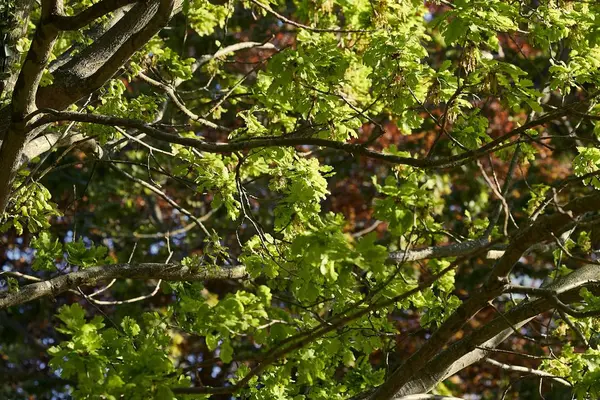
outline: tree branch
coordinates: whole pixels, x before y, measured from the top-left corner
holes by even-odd
[[[94,42],[98,41],[99,39],[122,19],[131,8],[130,6],[125,6],[112,12],[112,14],[109,20],[103,24],[94,25],[85,31],[85,35]],[[48,71],[54,74],[57,70],[75,57],[80,51],[88,46],[79,43],[75,43],[66,50],[55,59],[50,62],[48,67]]]
[[[44,70],[49,61],[54,44],[58,36],[59,31],[51,22],[54,15],[61,14],[63,9],[62,0],[42,0],[42,15],[30,47],[28,51],[15,86],[12,98],[12,119],[13,123],[22,121],[26,115],[34,111],[36,106],[35,101],[39,84]]]
[[[246,277],[246,271],[244,266],[224,267],[205,266],[191,267],[173,263],[166,264],[158,263],[118,264],[92,267],[63,275],[44,281],[23,286],[16,292],[6,292],[0,293],[0,309],[25,303],[46,296],[54,297],[68,290],[81,286],[90,286],[111,279],[134,279],[138,280],[153,279],[161,279],[167,281],[199,281],[217,279],[240,279]]]
[[[94,267],[71,273],[23,287],[16,293],[0,293],[0,309],[24,303],[41,297],[50,295],[55,296],[77,286],[88,285],[93,285],[98,282],[111,279],[125,278],[134,279],[162,279],[168,281],[176,281],[212,279],[240,278],[245,276],[245,270],[244,266],[230,267],[213,267],[202,270],[196,270],[177,264],[166,264],[154,263],[136,264],[127,263]],[[342,318],[345,324],[367,313],[371,310],[386,306],[395,302],[427,287],[456,266],[456,262],[414,289],[407,292],[394,299],[385,301],[380,304],[375,304],[348,317]],[[462,256],[472,255],[485,249],[485,246],[472,248]],[[334,325],[326,325],[327,329]],[[40,279],[36,277],[28,277],[35,279]],[[412,260],[418,260],[414,256]],[[391,257],[392,262],[396,259]]]
[[[62,0],[42,0],[42,16],[13,92],[11,121],[4,136],[0,150],[0,215],[5,211],[12,186],[12,181],[20,163],[27,139],[23,119],[36,110],[36,105],[42,107],[50,105],[59,109],[63,109],[102,86],[126,61],[168,22],[175,7],[175,0],[151,0],[139,3],[134,7],[98,40],[56,71],[54,84],[37,89],[59,31],[56,25],[52,23],[54,17],[63,15]],[[96,15],[103,6],[99,6],[88,12],[90,16]],[[115,8],[118,2],[110,3],[114,0],[106,0]],[[38,128],[43,129],[42,123]]]
[[[486,358],[485,362],[500,368],[507,371],[520,372],[527,373],[527,374],[550,379],[555,381],[563,385],[571,387],[571,383],[562,378],[543,371],[526,367],[507,364],[499,362],[490,358]]]
[[[193,72],[205,64],[214,59],[217,59],[226,55],[239,51],[252,48],[258,48],[260,49],[277,51],[279,50],[276,46],[270,43],[250,42],[241,42],[223,48],[219,50],[215,53],[211,55],[205,55],[196,60],[192,65],[192,70]]]
[[[371,32],[368,30],[352,30],[332,28],[318,28],[305,25],[294,21],[278,13],[268,6],[259,2],[256,0],[249,0],[254,4],[260,8],[273,15],[282,21],[289,24],[297,27],[315,32],[322,32],[345,33],[358,33]]]
[[[435,356],[464,324],[474,316],[490,301],[504,292],[510,271],[527,249],[535,244],[551,238],[551,234],[562,232],[572,219],[586,212],[597,210],[600,206],[600,194],[595,194],[579,198],[569,203],[563,208],[564,212],[542,217],[526,227],[519,229],[511,239],[510,243],[504,254],[495,264],[483,287],[467,300],[451,315],[447,319],[422,347],[392,373],[390,377],[376,392],[374,398],[383,400],[392,399],[403,386],[414,376],[423,373],[428,361]]]
[[[490,241],[486,238],[479,238],[481,239],[472,240],[445,246],[434,246],[415,250],[396,252],[391,252],[388,259],[401,262],[407,262],[426,259],[431,259],[460,256],[481,249],[489,245]]]
[[[498,149],[498,145],[534,126],[540,125],[560,117],[565,111],[549,114],[539,119],[514,130],[477,149],[453,156],[437,159],[418,159],[410,157],[405,157],[373,151],[360,144],[334,141],[325,139],[306,137],[264,137],[228,143],[212,143],[193,138],[182,137],[162,131],[152,125],[142,121],[96,114],[87,114],[71,112],[62,112],[47,108],[39,111],[48,114],[31,125],[31,129],[47,123],[62,121],[72,121],[93,123],[110,126],[119,126],[137,129],[156,139],[195,148],[200,151],[216,153],[228,153],[265,147],[311,145],[341,150],[356,155],[360,155],[390,163],[408,165],[424,169],[445,168],[461,165],[475,158],[492,152]]]
[[[213,129],[220,130],[227,132],[231,132],[231,129],[218,125],[195,114],[190,110],[187,107],[178,97],[173,87],[165,84],[156,80],[151,78],[143,73],[140,72],[137,76],[143,81],[154,87],[159,89],[166,93],[167,95],[179,110],[183,112],[190,119]]]
[[[509,293],[531,294],[531,295],[544,297],[548,300],[561,311],[576,318],[583,318],[592,317],[600,315],[600,310],[596,310],[584,311],[576,310],[564,303],[559,299],[557,294],[554,290],[543,288],[527,287],[515,285],[512,285],[505,290]],[[580,285],[581,287],[594,284],[599,284],[600,280],[596,279],[590,279]]]
[[[5,212],[12,187],[14,177],[20,165],[20,158],[28,139],[24,121],[27,115],[35,111],[36,107],[36,96],[43,73],[51,55],[54,44],[58,36],[58,30],[49,22],[53,15],[62,13],[62,0],[42,0],[42,9],[40,22],[35,32],[32,42],[22,66],[12,95],[10,110],[11,114],[7,132],[3,139],[0,149],[0,216]]]
[[[138,0],[103,0],[87,8],[78,14],[73,16],[59,15],[52,16],[51,23],[54,24],[60,31],[70,31],[79,30],[101,17],[122,7],[136,2]]]
[[[63,137],[61,133],[48,133],[32,140],[26,144],[22,156],[20,163],[22,165],[27,163],[32,159],[55,147],[61,147],[70,146],[79,142],[87,142],[91,139],[82,134],[70,134]],[[101,148],[95,143],[91,143],[91,147],[93,146],[96,152],[100,152]]]
[[[41,89],[37,101],[39,107],[46,107],[51,106],[57,109],[63,109],[88,94],[99,88],[114,75],[128,59],[167,24],[171,17],[174,9],[178,8],[180,1],[170,0],[151,0],[137,3],[111,28],[95,42],[83,50],[62,66],[56,70],[54,84]]]
[[[430,391],[439,383],[472,364],[488,357],[491,351],[515,332],[513,328],[520,328],[538,315],[555,307],[554,303],[546,298],[542,297],[524,301],[504,314],[487,323],[480,328],[454,343],[434,357],[430,358],[423,368],[408,381],[399,388],[396,395],[405,395]],[[580,301],[579,290],[583,287],[595,284],[600,278],[600,271],[596,265],[587,265],[565,276],[560,278],[548,285],[544,289],[555,293],[563,302],[570,303]]]

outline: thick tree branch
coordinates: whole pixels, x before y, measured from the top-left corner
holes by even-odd
[[[0,151],[0,215],[5,210],[16,171],[19,167],[27,139],[23,121],[25,116],[35,111],[36,106],[50,106],[62,109],[102,86],[124,63],[168,22],[176,5],[175,0],[151,0],[139,3],[135,6],[97,41],[56,71],[54,84],[38,89],[39,83],[59,31],[53,20],[57,16],[63,15],[62,0],[42,0],[42,16],[27,56],[22,68],[14,90],[11,107],[11,122],[3,139]],[[90,16],[96,15],[103,6],[88,12]],[[115,8],[120,3],[106,3]],[[181,1],[177,0],[177,8]],[[43,129],[42,123],[38,128]]]
[[[515,333],[513,328],[520,328],[538,315],[555,307],[554,303],[546,298],[533,298],[528,301],[524,301],[503,315],[496,318],[452,345],[428,361],[424,367],[407,382],[399,388],[396,394],[398,396],[431,391],[439,383],[472,364],[488,357],[491,351],[486,349],[493,349],[509,337]],[[596,285],[600,276],[600,269],[594,265],[587,265],[561,278],[542,289],[554,292],[562,302],[572,303],[580,300],[579,291],[583,287]]]
[[[62,133],[48,133],[32,140],[25,145],[20,164],[22,165],[27,163],[34,158],[37,157],[53,148],[72,146],[81,143],[81,147],[85,147],[86,152],[92,152],[98,155],[102,155],[102,149],[94,140],[80,133],[69,134],[63,137]]]
[[[408,157],[404,157],[379,152],[368,149],[361,144],[341,142],[325,139],[306,137],[274,137],[258,138],[228,143],[212,143],[193,138],[182,137],[162,131],[150,124],[137,120],[94,114],[86,114],[70,112],[60,112],[49,108],[42,111],[48,114],[32,125],[31,128],[57,121],[73,121],[93,123],[110,126],[119,126],[137,129],[156,139],[195,148],[200,151],[219,153],[227,153],[265,147],[280,146],[312,145],[341,150],[356,155],[360,155],[390,163],[408,165],[421,168],[446,168],[461,165],[471,160],[499,149],[503,142],[522,133],[527,129],[543,124],[560,117],[565,111],[553,113],[531,122],[506,134],[475,150],[444,158],[436,159],[419,159]]]
[[[14,88],[10,110],[10,122],[7,133],[4,137],[0,149],[0,216],[5,212],[15,174],[20,165],[20,158],[28,138],[24,123],[25,117],[36,110],[36,97],[39,85],[45,68],[48,63],[55,42],[59,32],[50,22],[52,16],[62,13],[63,5],[61,0],[42,0],[42,7],[41,18]]]
[[[121,20],[131,8],[132,4],[113,11],[109,20],[103,24],[94,25],[85,31],[85,35],[94,42],[96,42],[107,32]],[[75,57],[83,49],[88,47],[78,43],[75,43],[55,59],[49,63],[48,71],[53,74],[60,68]]]
[[[151,0],[137,3],[117,23],[95,42],[79,53],[68,62],[56,70],[54,84],[41,89],[37,101],[39,107],[53,107],[57,109],[62,109],[99,88],[116,73],[128,59],[167,24],[176,8],[178,8],[180,1],[168,0]]]
[[[104,280],[124,278],[137,279],[162,279],[168,281],[176,281],[229,278],[239,278],[245,276],[245,269],[241,266],[228,268],[224,267],[219,268],[215,267],[197,271],[178,264],[164,264],[156,263],[134,264],[129,263],[105,266],[93,267],[22,287],[18,293],[0,293],[0,308],[24,303],[41,297],[50,295],[55,296],[77,286],[91,285]],[[372,310],[395,302],[427,287],[453,268],[457,264],[454,263],[418,287],[394,299],[386,301],[381,304],[376,304],[344,319],[344,323],[351,321]],[[464,256],[482,251],[485,246],[470,249]],[[412,257],[413,261],[419,259]],[[396,260],[392,256],[391,261]]]
[[[458,308],[439,328],[422,347],[392,373],[389,380],[384,383],[377,391],[374,398],[378,399],[392,399],[405,384],[413,377],[423,372],[422,370],[430,359],[435,356],[452,337],[470,319],[491,300],[503,293],[506,288],[504,283],[513,267],[528,248],[535,244],[551,238],[553,233],[561,233],[572,219],[586,212],[597,210],[600,206],[600,194],[596,194],[576,199],[564,207],[563,212],[541,217],[530,225],[519,230],[511,239],[510,244],[503,255],[495,264],[483,288],[475,293]]]
[[[93,43],[79,52],[66,63],[57,69],[53,74],[55,78],[55,84],[48,87],[55,88],[68,85],[70,80],[80,82],[94,73],[112,57],[120,47],[124,45],[136,32],[140,32],[151,20],[157,12],[159,7],[159,0],[152,0],[144,2],[140,2],[134,5],[120,20]]]
[[[138,0],[103,0],[97,3],[96,3],[74,16],[58,15],[53,16],[51,21],[60,31],[68,31],[79,30],[101,17],[122,7],[136,2]]]
[[[103,281],[114,279],[134,279],[138,280],[153,279],[161,279],[167,281],[199,281],[217,279],[240,279],[246,276],[245,266],[221,267],[207,266],[191,267],[173,263],[168,264],[156,263],[142,263],[140,264],[118,264],[93,267],[55,277],[49,280],[30,284],[22,287],[16,292],[6,292],[0,293],[0,309],[25,303],[46,296],[54,297],[68,290],[81,286],[91,286]]]

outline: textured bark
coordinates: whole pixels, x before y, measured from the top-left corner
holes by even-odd
[[[27,115],[36,110],[36,95],[43,72],[48,63],[55,42],[59,32],[51,22],[52,15],[62,14],[62,0],[43,0],[41,18],[32,41],[31,46],[24,61],[15,86],[10,107],[10,123],[0,149],[0,216],[4,211],[8,202],[14,177],[20,165],[21,155],[29,138],[25,124]]]
[[[130,10],[134,3],[128,5],[117,10],[112,13],[112,16],[107,23],[100,25],[93,25],[83,33],[94,42],[95,42],[125,16],[128,11]],[[49,64],[48,70],[53,74],[61,67],[68,62],[77,54],[85,48],[83,45],[76,43],[60,55]]]
[[[156,0],[137,3],[131,10],[93,44],[74,57],[55,72],[55,82],[51,85],[40,89],[37,103],[40,108],[49,107],[61,110],[98,89],[116,73],[131,56],[143,46],[168,23],[177,5],[173,0]]]
[[[14,177],[21,164],[27,142],[45,129],[41,124],[32,133],[25,125],[25,118],[35,111],[38,106],[51,107],[62,110],[98,89],[116,73],[128,59],[167,24],[174,11],[178,10],[181,2],[170,0],[152,0],[138,3],[101,36],[98,40],[56,70],[53,84],[43,88],[38,87],[44,70],[47,66],[54,41],[61,29],[70,29],[71,23],[86,25],[106,13],[132,3],[127,0],[105,0],[92,6],[75,17],[64,17],[61,0],[43,0],[42,5],[42,17],[36,29],[33,41],[14,88],[11,105],[0,111],[0,138],[2,142],[0,149],[0,215],[4,212],[7,206]]]
[[[203,267],[191,267],[175,264],[146,263],[144,264],[118,264],[94,267],[63,275],[44,281],[23,286],[16,292],[4,292],[0,294],[0,309],[21,304],[46,296],[56,296],[68,290],[82,286],[94,285],[100,282],[113,279],[161,279],[169,281],[199,281],[215,279],[237,279],[245,277],[246,273],[243,266],[217,268],[213,266]]]
[[[479,329],[453,344],[426,363],[425,367],[410,380],[400,387],[395,394],[395,398],[411,394],[422,393],[430,391],[439,383],[472,364],[480,361],[488,356],[490,352],[478,347],[494,348],[515,333],[513,327],[518,329],[540,314],[550,310],[555,307],[551,299],[541,298],[532,298],[531,300],[525,301],[501,316],[499,316]],[[587,265],[552,283],[545,288],[556,292],[561,301],[568,303],[580,301],[579,292],[582,287],[597,287],[600,279],[600,268],[596,265]]]
[[[575,216],[600,209],[600,194],[595,194],[574,200],[563,208],[564,212],[538,218],[536,221],[518,231],[511,237],[509,245],[504,254],[495,264],[484,286],[467,300],[435,331],[427,342],[405,362],[396,369],[385,383],[375,392],[374,399],[382,400],[393,399],[401,388],[409,382],[413,377],[418,376],[426,370],[428,363],[464,325],[469,320],[492,300],[504,292],[507,277],[514,266],[528,248],[551,237],[553,233],[558,237],[565,229]],[[551,304],[547,299],[546,304]]]
[[[40,90],[38,101],[38,107],[51,107],[61,110],[102,86],[108,78],[102,81],[91,82],[90,77],[101,69],[112,76],[123,64],[113,65],[110,61],[116,52],[136,34],[140,32],[152,20],[159,8],[159,4],[157,0],[137,3],[125,16],[95,42],[83,50],[54,72],[54,83]],[[156,33],[163,26],[159,26],[148,39]],[[129,56],[133,55],[137,47]]]
[[[13,28],[8,33],[6,45],[12,50],[11,56],[7,59],[4,72],[8,74],[0,83],[0,98],[7,97],[10,92],[11,94],[19,74],[19,70],[14,65],[19,61],[20,55],[15,49],[16,42],[27,34],[28,23],[30,11],[34,3],[34,0],[15,0],[15,11]],[[2,126],[4,122],[4,118],[0,117],[0,140],[2,139],[1,132],[3,131]]]
[[[95,20],[113,11],[125,6],[136,2],[138,0],[103,0],[94,4],[78,14],[73,16],[59,15],[55,15],[52,20],[53,24],[59,29],[63,31],[79,30],[91,23]]]
[[[216,153],[227,153],[264,147],[309,145],[325,147],[339,150],[394,164],[408,165],[423,169],[444,168],[465,164],[483,155],[499,150],[504,147],[503,143],[509,139],[522,133],[524,128],[541,125],[563,115],[564,111],[549,114],[512,131],[474,151],[467,151],[458,155],[435,159],[404,157],[372,150],[360,143],[351,143],[311,137],[267,137],[227,143],[212,143],[193,138],[183,137],[163,131],[150,124],[137,120],[109,116],[105,115],[63,112],[49,108],[40,110],[49,114],[41,119],[32,127],[47,123],[59,121],[72,121],[85,122],[136,129],[155,139],[170,143],[174,143],[194,148],[200,151]]]

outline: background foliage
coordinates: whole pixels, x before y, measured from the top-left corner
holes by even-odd
[[[483,398],[597,398],[600,366],[597,269],[600,152],[598,107],[600,6],[594,2],[559,0],[478,1],[355,0],[231,1],[188,0],[175,4],[172,18],[96,89],[67,104],[60,103],[60,83],[76,72],[74,60],[82,59],[122,13],[142,3],[102,0],[97,4],[117,4],[79,30],[60,29],[39,79],[37,107],[25,113],[29,137],[0,222],[1,307],[0,314],[0,398],[162,399],[184,398],[229,399],[384,399],[421,392]],[[0,102],[14,114],[3,123],[3,147],[17,125],[18,76],[27,76],[27,52],[35,53],[36,33],[59,22],[45,21],[43,4],[4,3],[8,50]],[[61,276],[65,286],[35,301],[26,286]],[[92,1],[65,1],[63,16],[82,15]],[[75,272],[88,270],[87,280],[77,281]],[[15,38],[14,27],[24,27],[25,33]],[[463,356],[474,356],[454,371]]]

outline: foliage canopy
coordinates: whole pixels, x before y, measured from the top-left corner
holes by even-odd
[[[0,370],[6,378],[0,388],[1,398],[150,399],[391,399],[416,394],[464,396],[531,398],[551,392],[555,398],[600,398],[600,268],[600,191],[600,3],[562,0],[440,0],[428,2],[413,0],[97,0],[9,0],[0,4],[3,31],[0,112]]]

